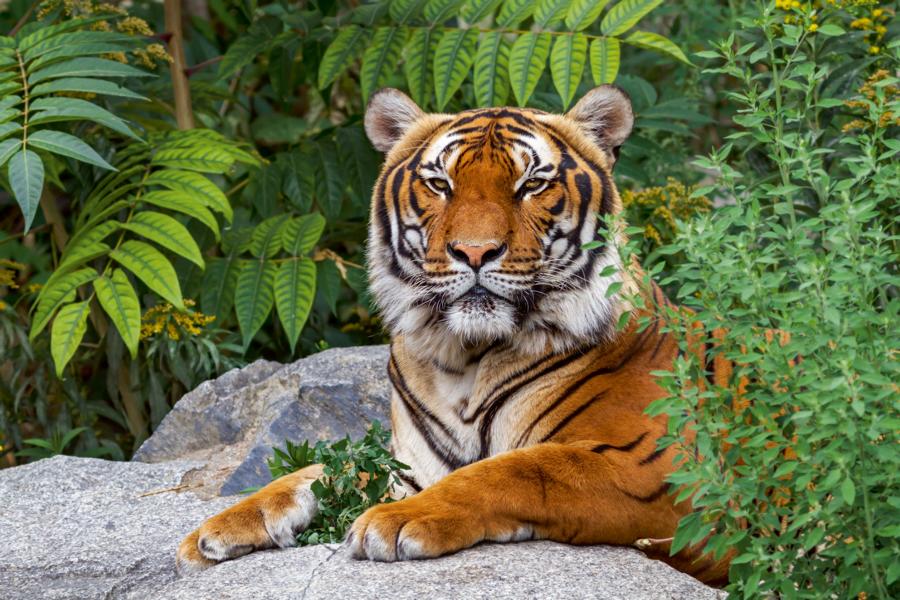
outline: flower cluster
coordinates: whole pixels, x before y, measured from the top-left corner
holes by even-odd
[[[808,32],[815,33],[819,28],[818,20],[822,10],[828,8],[841,10],[850,14],[854,18],[848,25],[853,29],[866,32],[865,39],[870,54],[879,54],[882,50],[881,43],[887,31],[887,21],[895,14],[893,9],[879,6],[882,0],[814,0],[810,2],[802,2],[798,0],[775,0],[775,8],[791,13],[784,16],[784,23],[789,24],[805,25]]]
[[[638,192],[627,190],[622,192],[623,206],[629,214],[629,222],[644,224],[644,236],[658,245],[671,242],[677,232],[677,219],[685,220],[699,213],[709,212],[713,204],[706,196],[692,197],[696,186],[688,186],[670,177],[665,186],[648,188]]]
[[[171,340],[178,341],[186,334],[194,336],[201,334],[203,328],[215,320],[215,316],[209,316],[197,311],[189,310],[196,303],[192,300],[186,299],[184,303],[188,310],[180,310],[170,304],[166,303],[155,306],[147,310],[142,317],[141,331],[140,336],[143,340],[164,333]]]
[[[155,35],[151,27],[144,19],[134,16],[130,16],[124,8],[108,3],[97,3],[92,0],[43,0],[37,15],[40,20],[58,10],[67,17],[82,17],[94,15],[109,15],[109,20],[101,20],[91,24],[90,29],[98,31],[114,31],[110,21],[114,22],[116,31],[137,37],[150,37]],[[143,48],[135,48],[132,52],[137,61],[146,68],[155,69],[159,62],[171,62],[172,58],[167,52],[162,44],[152,43]],[[123,51],[103,57],[124,63],[128,62],[127,56]]]
[[[17,275],[16,271],[21,271],[25,269],[25,265],[6,259],[0,259],[0,272],[0,287],[9,287],[14,289],[19,287],[17,281]]]
[[[900,125],[900,117],[896,116],[892,110],[885,110],[887,106],[900,100],[900,88],[891,84],[879,86],[877,84],[890,76],[890,72],[882,68],[871,75],[863,85],[858,90],[858,99],[844,101],[845,106],[854,110],[862,111],[864,118],[855,118],[842,127],[843,132],[866,129],[885,128],[891,125]],[[874,104],[876,109],[874,116],[869,108]]]

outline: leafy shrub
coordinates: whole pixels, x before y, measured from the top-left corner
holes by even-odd
[[[875,68],[879,62],[897,65],[898,43],[885,38],[875,61],[869,48],[840,27],[850,17],[837,7],[820,10],[790,4],[787,23],[781,2],[741,19],[742,31],[701,56],[716,61],[713,71],[741,80],[741,90],[727,93],[739,108],[735,121],[743,127],[696,166],[719,173],[719,182],[696,190],[695,195],[719,193],[729,204],[683,225],[669,250],[684,256],[663,282],[676,286],[679,301],[695,311],[689,317],[669,311],[668,328],[685,350],[670,372],[656,373],[669,396],[651,406],[650,413],[669,415],[669,434],[663,444],[692,449],[681,454],[679,470],[670,477],[681,499],[690,497],[697,511],[681,521],[671,550],[702,542],[718,556],[734,551],[729,592],[738,597],[821,597],[825,590],[834,597],[897,597],[900,572],[896,559],[900,548],[900,497],[897,492],[896,412],[898,295],[896,216],[898,205],[897,78]],[[707,365],[691,351],[702,341],[713,357],[724,357],[735,364],[728,381],[708,381]],[[857,91],[847,73],[865,73],[868,68],[876,72]]]
[[[382,159],[367,142],[361,123],[364,100],[377,85],[403,86],[427,108],[452,110],[511,101],[559,111],[594,82],[615,80],[631,91],[639,112],[634,144],[624,150],[619,169],[639,181],[665,180],[658,144],[679,147],[671,135],[690,136],[689,123],[705,122],[692,101],[660,96],[645,79],[617,74],[644,54],[691,69],[682,51],[665,37],[665,9],[658,0],[622,0],[614,3],[462,0],[423,2],[389,0],[366,3],[208,3],[211,20],[167,14],[158,3],[134,2],[125,10],[92,1],[29,3],[13,0],[0,25],[11,34],[0,37],[0,163],[0,222],[0,257],[25,267],[5,270],[0,317],[12,343],[0,349],[2,448],[14,452],[31,439],[86,426],[67,451],[86,452],[103,447],[125,457],[148,435],[182,393],[203,380],[261,356],[282,361],[332,346],[385,341],[385,335],[369,304],[363,263],[369,196]],[[151,331],[157,311],[171,311],[164,331]],[[179,21],[186,27],[177,47],[169,26]],[[208,320],[204,327],[182,327],[177,318]],[[175,125],[203,127],[191,132],[175,132]]]
[[[323,464],[323,477],[311,485],[318,502],[318,513],[307,529],[298,534],[297,541],[300,545],[341,542],[355,519],[369,508],[379,503],[392,501],[387,495],[394,485],[401,484],[395,472],[410,468],[392,457],[386,447],[390,438],[390,432],[382,428],[379,422],[374,421],[361,441],[351,441],[349,437],[334,443],[318,442],[311,448],[308,442],[298,445],[286,440],[284,451],[273,447],[274,456],[267,461],[273,480],[313,464]]]

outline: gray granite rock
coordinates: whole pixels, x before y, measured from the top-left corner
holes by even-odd
[[[202,384],[179,400],[154,433],[136,452],[133,460],[153,463],[167,460],[188,459],[200,461],[206,466],[192,475],[193,483],[202,483],[202,493],[227,495],[267,483],[270,477],[265,460],[272,455],[272,446],[282,446],[285,440],[298,441],[363,436],[369,423],[376,419],[389,426],[389,387],[386,370],[388,354],[386,345],[328,350],[287,365],[261,360]]]
[[[125,463],[69,457],[59,457],[0,471],[0,537],[5,545],[0,557],[0,595],[4,600],[111,599],[125,598],[161,600],[277,599],[438,598],[601,598],[711,600],[724,595],[657,561],[649,560],[635,550],[605,547],[575,547],[547,542],[484,545],[441,559],[390,564],[353,561],[338,546],[319,546],[256,553],[219,565],[199,574],[177,580],[174,568],[174,553],[179,541],[203,519],[235,502],[239,497],[205,499],[197,495],[190,474],[200,465],[189,460],[155,464]]]

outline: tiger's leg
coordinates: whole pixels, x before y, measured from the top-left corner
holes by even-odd
[[[222,561],[238,557],[256,550],[278,547],[289,547],[294,545],[296,535],[308,526],[317,513],[317,502],[310,485],[322,475],[322,465],[312,465],[277,479],[233,506],[207,520],[180,543],[176,558],[178,572],[184,574],[200,570]]]
[[[666,538],[673,535],[677,522],[690,508],[685,504],[675,505],[663,478],[671,468],[669,459],[658,460],[653,440],[649,439],[618,446],[595,442],[580,442],[570,445],[548,443],[508,452],[461,468],[413,497],[371,508],[354,523],[347,540],[354,557],[388,561],[433,557],[457,551],[483,541],[516,541],[528,539],[545,539],[578,544],[604,543],[630,545],[642,538]],[[639,446],[640,453],[630,452]]]

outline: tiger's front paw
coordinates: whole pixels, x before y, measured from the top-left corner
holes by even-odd
[[[310,487],[311,483],[321,475],[321,465],[315,465],[276,480],[251,496],[209,519],[182,541],[176,555],[176,570],[183,575],[202,570],[219,562],[239,557],[257,550],[279,547],[284,548],[293,546],[297,534],[303,531],[317,514],[317,501]]]
[[[346,541],[354,558],[382,561],[391,561],[430,558],[458,551],[476,544],[485,538],[484,528],[478,518],[457,507],[416,496],[392,503],[372,507],[355,521]]]

